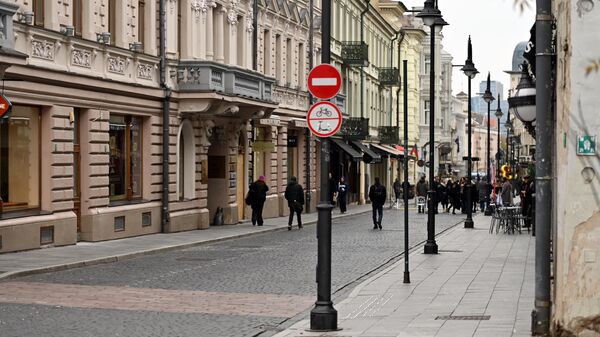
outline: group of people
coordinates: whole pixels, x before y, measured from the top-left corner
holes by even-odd
[[[252,226],[263,226],[264,222],[262,215],[263,210],[269,188],[265,182],[265,176],[260,176],[258,180],[250,184],[248,193],[245,198],[245,203],[251,207],[252,211]],[[289,212],[288,230],[292,230],[292,226],[294,215],[296,215],[298,227],[299,229],[303,227],[301,217],[305,201],[303,188],[297,181],[297,177],[291,176],[285,192],[285,198],[288,202]]]
[[[476,181],[472,183],[470,205],[468,199],[467,177],[463,177],[458,180],[449,179],[445,180],[435,176],[433,190],[434,195],[433,206],[437,215],[440,203],[443,212],[455,214],[457,209],[466,214],[469,208],[475,213],[478,205],[480,211],[484,212],[492,200],[497,205],[509,206],[513,204],[513,198],[516,194],[513,184],[517,186],[520,196],[523,215],[530,215],[533,207],[533,196],[535,192],[535,185],[528,175],[521,180],[513,182],[502,177],[495,187],[484,178],[477,177]],[[250,185],[245,201],[252,208],[252,226],[262,226],[264,222],[262,217],[262,213],[268,190],[264,176],[260,176],[258,180]],[[292,229],[294,215],[296,215],[298,228],[302,228],[301,214],[303,210],[305,200],[303,187],[297,182],[297,178],[292,176],[286,188],[285,195],[290,210],[288,225],[288,230]],[[386,201],[387,192],[377,176],[374,184],[370,186],[368,195],[372,208],[374,229],[382,229],[383,208]],[[330,203],[339,205],[342,214],[347,211],[347,198],[350,187],[342,176],[337,183],[329,174]],[[404,190],[409,190],[409,199],[413,197],[412,186],[396,179],[393,185],[394,194],[397,202],[403,195]],[[415,187],[416,197],[426,200],[430,191],[428,183],[422,175]],[[426,213],[425,204],[418,202],[418,213]]]

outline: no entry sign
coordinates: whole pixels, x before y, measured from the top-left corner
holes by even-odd
[[[323,138],[332,136],[339,131],[342,123],[342,115],[339,109],[333,104],[329,102],[320,102],[313,105],[308,111],[307,118],[308,127],[314,135]]]
[[[329,64],[321,64],[311,70],[308,76],[308,88],[312,95],[320,99],[329,99],[337,95],[341,87],[341,74],[335,67]]]
[[[10,113],[12,106],[11,102],[3,95],[0,95],[0,118],[8,117]]]

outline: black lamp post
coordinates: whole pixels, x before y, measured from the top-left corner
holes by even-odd
[[[491,176],[490,172],[491,164],[490,154],[491,138],[490,122],[491,118],[491,109],[490,107],[491,103],[494,99],[490,89],[491,85],[490,77],[490,73],[488,72],[487,82],[486,89],[482,97],[487,104],[487,140],[486,163],[486,174],[488,181]]]
[[[429,181],[428,204],[427,239],[424,249],[424,254],[438,254],[438,247],[435,238],[435,209],[434,170],[434,149],[435,103],[435,39],[436,33],[435,28],[437,24],[440,27],[447,24],[443,21],[441,13],[437,7],[433,0],[426,0],[424,4],[424,9],[415,16],[423,20],[424,24],[431,28],[430,32],[430,95],[429,144],[430,148],[429,159]]]
[[[491,160],[490,156],[491,148],[490,150],[491,144],[491,129],[490,131],[491,111],[490,106],[494,98],[491,92],[490,73],[488,72],[487,82],[486,89],[482,97],[487,104],[487,136],[486,159],[486,178],[489,184],[491,181]],[[487,200],[483,200],[486,204],[485,215],[491,215],[491,209],[487,205]],[[486,196],[489,197],[489,192]]]
[[[465,188],[467,196],[467,218],[464,224],[464,228],[474,228],[474,223],[472,219],[472,190],[472,158],[471,139],[472,135],[471,122],[471,81],[478,73],[477,69],[476,69],[472,60],[472,48],[470,36],[468,37],[468,56],[463,67],[461,69],[468,78],[468,131],[467,129],[468,136],[467,175],[467,180]]]
[[[495,116],[497,117],[498,128],[497,141],[497,157],[496,155],[497,165],[496,170],[497,172],[496,176],[496,180],[497,182],[500,175],[500,133],[501,135],[500,121],[503,114],[503,113],[500,107],[500,94],[498,94],[497,104],[497,108],[495,112]]]

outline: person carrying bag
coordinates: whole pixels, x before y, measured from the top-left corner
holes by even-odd
[[[288,230],[292,230],[292,226],[294,214],[298,215],[297,216],[298,228],[302,228],[301,214],[303,210],[304,200],[304,193],[303,189],[301,185],[297,183],[297,178],[294,176],[292,176],[289,183],[286,188],[285,194],[285,198],[288,202],[289,212],[290,212],[288,224]]]

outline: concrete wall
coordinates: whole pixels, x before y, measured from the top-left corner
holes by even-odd
[[[585,6],[578,8],[580,1],[555,1],[554,11],[558,25],[557,101],[556,160],[556,181],[554,191],[556,215],[555,246],[555,290],[553,323],[558,330],[563,330],[565,336],[597,336],[600,332],[597,322],[600,318],[600,219],[600,155],[590,156],[578,156],[576,152],[577,136],[582,135],[598,135],[600,131],[600,117],[597,108],[600,104],[598,93],[600,78],[600,72],[585,73],[592,60],[600,59],[600,46],[598,42],[597,27],[600,22],[600,10],[597,6],[587,10]],[[550,146],[547,144],[538,144],[538,146]]]

